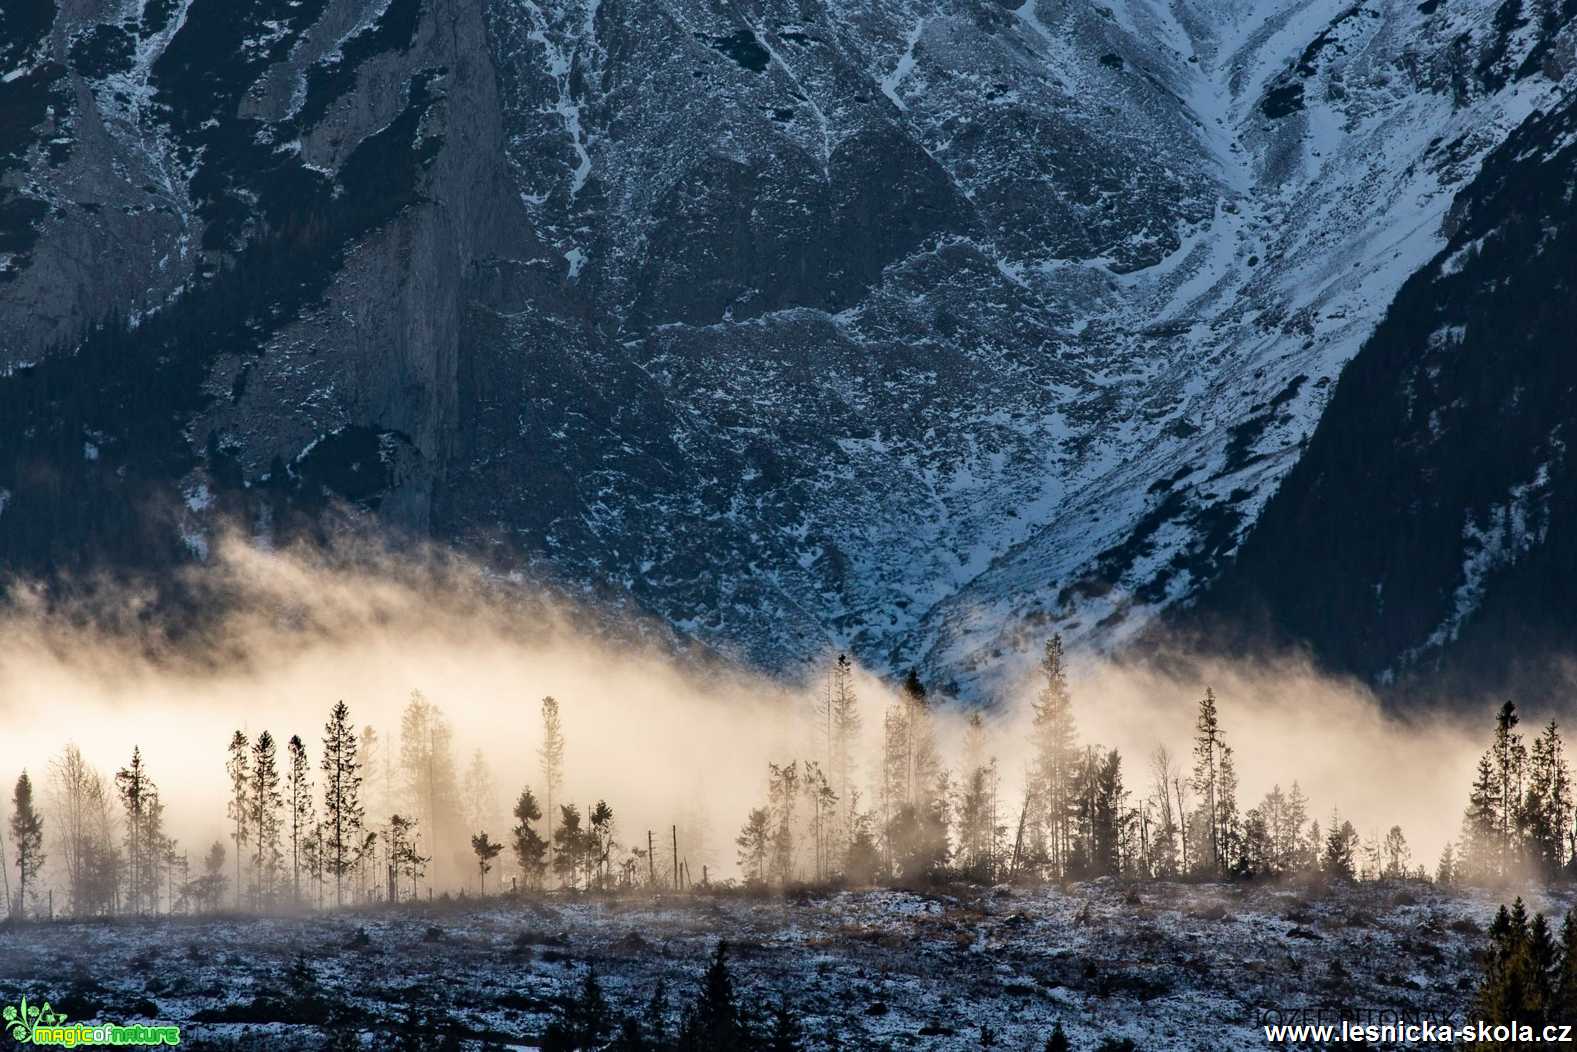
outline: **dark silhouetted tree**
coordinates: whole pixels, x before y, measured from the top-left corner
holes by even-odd
[[[513,809],[516,822],[512,830],[512,845],[517,863],[528,888],[541,888],[546,870],[547,843],[531,824],[543,818],[543,813],[532,791],[528,787],[523,789]]]
[[[287,744],[289,766],[288,785],[292,879],[292,896],[297,903],[302,901],[301,876],[304,848],[316,823],[309,762],[304,744],[299,735],[292,735]]]
[[[236,869],[236,907],[240,909],[242,889],[241,865],[244,853],[243,849],[250,841],[249,806],[250,744],[246,735],[240,730],[236,730],[230,738],[226,768],[231,790],[227,810],[232,826],[231,838],[235,847]]]
[[[485,875],[491,871],[493,860],[503,851],[503,845],[490,839],[487,833],[483,831],[471,836],[472,849],[478,860],[479,884],[479,894],[485,898]]]
[[[251,766],[248,788],[248,822],[252,831],[253,845],[254,905],[260,909],[270,901],[275,891],[274,884],[282,859],[280,846],[282,797],[277,762],[277,748],[273,736],[266,729],[258,737],[252,747]]]
[[[357,757],[358,738],[350,719],[349,707],[341,700],[335,704],[325,725],[320,766],[323,777],[324,807],[323,859],[325,871],[334,878],[336,906],[344,906],[343,885],[345,878],[357,864],[365,842],[362,834],[363,810],[360,801],[361,772]]]
[[[25,918],[30,891],[35,888],[38,874],[45,860],[43,829],[45,821],[35,806],[32,780],[24,768],[14,786],[10,829],[19,877],[16,914]]]

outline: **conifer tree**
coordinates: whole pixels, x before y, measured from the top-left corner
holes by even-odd
[[[491,770],[481,749],[476,749],[466,770],[463,782],[463,802],[466,822],[469,828],[478,829],[484,828],[493,822],[497,806],[495,785]]]
[[[768,808],[755,808],[750,811],[747,819],[736,841],[738,849],[738,863],[747,880],[765,881],[766,869],[771,843],[771,816]]]
[[[1286,839],[1278,844],[1278,852],[1287,871],[1308,870],[1318,854],[1319,846],[1316,837],[1313,845],[1303,831],[1310,819],[1309,802],[1296,779],[1288,793],[1285,828],[1287,833]]]
[[[1499,836],[1499,815],[1501,808],[1498,783],[1490,753],[1486,753],[1479,760],[1461,830],[1461,851],[1458,869],[1459,878],[1473,882],[1483,882],[1499,878],[1501,871],[1501,856]]]
[[[446,865],[463,858],[466,848],[460,802],[460,787],[453,756],[452,728],[440,708],[417,690],[413,690],[401,717],[400,744],[400,762],[407,813],[416,815],[425,831],[433,858],[439,861],[437,871],[442,874]]]
[[[485,875],[492,870],[492,862],[503,849],[503,845],[490,839],[487,832],[483,831],[471,836],[472,849],[478,860],[479,880],[479,894],[485,898]]]
[[[751,1044],[749,1031],[737,1001],[733,981],[727,966],[727,944],[720,942],[703,977],[700,991],[684,1022],[679,1042],[680,1048],[724,1052],[742,1052]]]
[[[614,811],[604,800],[598,800],[587,814],[587,833],[585,843],[585,863],[587,870],[587,886],[591,888],[594,876],[601,886],[606,887],[608,880],[607,866],[613,847],[613,829]]]
[[[771,816],[770,874],[780,884],[793,878],[797,844],[795,840],[797,807],[799,795],[800,772],[798,762],[794,761],[783,765],[769,763],[768,809]]]
[[[547,817],[547,835],[550,865],[554,862],[557,840],[554,835],[555,799],[560,796],[563,783],[566,746],[558,700],[550,696],[545,696],[540,704],[543,724],[543,741],[538,753],[545,794],[545,810]],[[559,872],[558,866],[554,865],[554,873]]]
[[[988,882],[995,879],[996,848],[999,832],[996,813],[999,778],[995,757],[987,757],[989,747],[984,717],[976,711],[969,718],[964,745],[964,774],[957,811],[959,836],[958,858],[961,871],[971,879]]]
[[[1400,826],[1393,825],[1387,833],[1382,846],[1382,857],[1383,861],[1382,876],[1387,879],[1394,880],[1401,879],[1407,876],[1410,859],[1410,851]]]
[[[804,1046],[804,1032],[798,1016],[785,997],[780,996],[772,1006],[770,1014],[770,1027],[766,1035],[764,1046],[768,1052],[801,1052]]]
[[[1560,873],[1569,856],[1568,841],[1573,822],[1573,805],[1570,772],[1564,756],[1564,746],[1556,723],[1552,720],[1531,746],[1528,768],[1528,782],[1522,808],[1527,845],[1525,853],[1543,878],[1552,879]]]
[[[832,789],[825,772],[819,763],[807,760],[804,764],[804,774],[801,781],[802,791],[812,813],[811,828],[816,880],[826,880],[833,870],[833,833],[832,828],[837,812],[837,796]]]
[[[1078,758],[1071,692],[1068,686],[1063,645],[1060,635],[1054,635],[1045,645],[1041,667],[1044,683],[1034,703],[1034,754],[1032,853],[1039,856],[1043,851],[1054,875],[1064,875],[1072,845],[1071,819],[1076,805],[1074,787]]]
[[[391,770],[393,766],[385,754],[385,742],[373,725],[369,724],[362,727],[358,752],[363,776],[362,794],[365,820],[368,825],[379,825],[385,820],[394,804],[391,794],[392,783]]]
[[[1353,881],[1356,876],[1356,853],[1359,842],[1359,836],[1350,821],[1343,821],[1338,813],[1333,813],[1329,832],[1326,837],[1322,869],[1329,878],[1334,880]]]
[[[1120,755],[1116,749],[1101,755],[1096,749],[1097,760],[1092,769],[1092,782],[1089,857],[1094,875],[1119,875],[1122,869],[1120,847],[1128,814],[1125,801],[1127,795],[1122,780]]]
[[[214,841],[203,858],[203,874],[189,880],[184,891],[185,897],[194,904],[198,912],[217,910],[221,901],[227,879],[224,873],[226,861],[226,852],[222,841]]]
[[[134,746],[131,762],[116,773],[115,782],[126,817],[125,830],[127,873],[127,897],[130,913],[142,912],[145,902],[151,909],[157,906],[157,858],[163,845],[162,826],[162,805],[159,800],[157,787],[149,776],[140,754],[140,747]]]
[[[603,1048],[613,1028],[612,1014],[594,970],[589,968],[577,997],[561,1004],[560,1009],[545,1031],[542,1044],[542,1052],[578,1052]]]
[[[301,902],[301,871],[305,844],[315,823],[315,816],[309,762],[304,743],[299,735],[292,735],[287,744],[289,765],[288,784],[292,880],[292,897],[297,904]],[[364,733],[363,742],[368,741]]]
[[[325,725],[320,766],[323,776],[324,806],[324,868],[334,878],[336,907],[344,905],[343,885],[345,878],[359,861],[364,841],[362,836],[364,815],[360,801],[361,771],[357,757],[358,739],[351,721],[348,706],[341,700],[335,704]]]
[[[1577,1020],[1577,918],[1570,909],[1562,923],[1558,962],[1552,982],[1550,1013],[1552,1019],[1561,1021]]]
[[[25,917],[30,889],[35,885],[38,874],[45,860],[43,831],[44,820],[35,807],[33,784],[25,768],[15,783],[10,821],[10,830],[19,878],[15,915]]]
[[[902,798],[918,810],[924,810],[932,801],[935,782],[940,769],[940,759],[936,747],[934,723],[927,692],[915,670],[910,669],[899,692],[904,715],[905,766]]]
[[[280,777],[277,766],[277,749],[272,734],[266,730],[261,732],[252,748],[252,759],[248,790],[248,821],[253,833],[253,865],[255,906],[262,909],[273,895],[273,884],[281,859],[280,845],[282,796],[280,792]]]
[[[417,820],[395,814],[390,817],[389,830],[389,862],[396,876],[408,877],[411,882],[411,895],[414,900],[417,893],[417,883],[424,873],[431,856],[421,855],[417,840]]]
[[[1236,875],[1248,877],[1265,875],[1276,871],[1276,861],[1275,840],[1263,811],[1259,808],[1251,808],[1244,816],[1243,824],[1242,849],[1236,860],[1234,871]]]
[[[586,834],[582,829],[582,815],[577,805],[570,804],[559,806],[559,823],[553,834],[553,852],[551,858],[551,866],[561,885],[572,889],[576,887],[583,868],[583,862],[586,855]]]
[[[1475,1000],[1475,1016],[1491,1025],[1515,1022],[1537,1026],[1547,1018],[1562,980],[1557,950],[1546,922],[1541,913],[1529,924],[1525,905],[1519,896],[1509,912],[1502,905],[1489,929],[1490,946],[1485,957],[1485,975]]]
[[[1495,739],[1489,751],[1496,779],[1498,807],[1496,816],[1499,862],[1496,871],[1497,878],[1510,875],[1518,864],[1522,837],[1523,816],[1521,805],[1523,794],[1527,753],[1521,735],[1515,731],[1520,722],[1514,702],[1506,701],[1497,713]]]
[[[1230,868],[1237,824],[1236,777],[1232,754],[1221,733],[1213,690],[1208,688],[1199,704],[1194,749],[1193,789],[1200,802],[1198,811],[1201,840],[1197,854],[1198,866],[1202,870],[1223,873]]]
[[[231,838],[235,846],[236,866],[236,908],[240,909],[242,889],[241,866],[244,847],[250,842],[249,803],[250,744],[246,735],[239,729],[233,733],[229,743],[226,770],[229,777],[231,793],[228,805],[228,816],[233,824]]]
[[[853,668],[847,654],[840,654],[834,665],[829,691],[830,745],[827,770],[833,791],[839,800],[847,800],[854,785],[854,765],[862,719],[853,682]]]
[[[528,888],[536,889],[541,887],[546,869],[547,843],[531,824],[543,818],[542,810],[529,787],[524,787],[513,809],[516,823],[512,830],[512,844],[516,860]]]

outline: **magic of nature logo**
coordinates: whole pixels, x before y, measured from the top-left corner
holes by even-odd
[[[179,1045],[181,1030],[177,1026],[122,1025],[106,1023],[69,1023],[65,1014],[55,1011],[49,1003],[30,1004],[25,994],[18,1005],[7,1005],[0,1012],[0,1021],[14,1040],[24,1044],[65,1047],[110,1045],[136,1046]]]

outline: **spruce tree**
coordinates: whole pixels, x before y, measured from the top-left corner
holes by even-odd
[[[315,812],[310,775],[310,766],[304,743],[299,735],[292,735],[287,744],[289,767],[288,783],[292,879],[292,896],[297,905],[302,901],[300,877],[305,846],[315,822]]]
[[[1501,873],[1501,858],[1499,834],[1499,815],[1501,808],[1499,786],[1490,752],[1479,759],[1461,829],[1462,848],[1458,867],[1459,879],[1480,883],[1500,878]]]
[[[586,849],[587,834],[582,828],[582,816],[577,804],[559,806],[559,824],[553,835],[553,848],[551,866],[561,886],[574,889],[583,871]]]
[[[261,732],[252,748],[252,759],[248,790],[249,823],[253,832],[253,858],[255,907],[262,908],[267,904],[274,891],[273,884],[281,858],[280,845],[282,796],[279,789],[280,777],[277,766],[277,749],[272,734],[266,730]]]
[[[770,1026],[763,1045],[768,1052],[801,1052],[804,1046],[804,1029],[797,1014],[784,996],[780,996],[770,1009]]]
[[[541,704],[541,713],[543,725],[543,742],[538,752],[540,768],[545,791],[545,811],[547,818],[547,838],[549,846],[549,861],[555,873],[561,872],[555,864],[556,842],[554,834],[554,799],[559,796],[563,784],[566,747],[559,704],[553,696],[545,696]]]
[[[452,728],[440,708],[417,690],[413,690],[402,713],[399,754],[408,813],[418,816],[435,857],[450,859],[465,851],[464,822],[461,814],[460,785],[454,762]]]
[[[25,768],[18,778],[14,788],[10,829],[19,877],[15,915],[26,917],[29,889],[34,885],[45,858],[43,831],[44,820],[35,807],[33,784]]]
[[[1577,918],[1570,909],[1562,924],[1557,965],[1552,983],[1550,1017],[1558,1021],[1577,1020]]]
[[[732,978],[727,967],[727,944],[720,941],[702,979],[700,991],[685,1019],[680,1036],[679,1048],[710,1052],[742,1052],[751,1045],[750,1034],[737,1001]]]
[[[116,772],[115,783],[126,817],[125,833],[129,871],[127,885],[128,908],[133,914],[140,912],[144,880],[141,867],[144,856],[143,841],[146,832],[144,817],[149,805],[150,785],[140,754],[140,748],[134,746],[131,763]]]
[[[1352,881],[1356,875],[1355,857],[1359,839],[1357,832],[1349,821],[1343,821],[1337,813],[1333,813],[1329,832],[1326,837],[1322,868],[1327,877],[1333,880]]]
[[[516,860],[528,888],[536,889],[541,887],[546,869],[547,842],[531,825],[543,817],[542,811],[530,788],[525,787],[512,810],[516,823],[512,830],[512,844]]]
[[[612,1014],[594,969],[589,969],[576,997],[562,1003],[556,1016],[549,1024],[542,1041],[543,1052],[578,1052],[603,1048],[613,1028]]]
[[[325,725],[320,766],[323,776],[324,806],[324,863],[326,871],[334,877],[336,907],[344,905],[343,880],[358,862],[363,843],[362,833],[363,811],[360,801],[361,771],[357,758],[358,742],[347,705],[341,700],[335,704]]]
[[[481,749],[476,749],[466,770],[463,783],[463,802],[467,826],[472,829],[481,829],[491,824],[496,816],[496,790],[491,770]]]
[[[853,668],[847,654],[840,654],[834,666],[829,693],[829,706],[831,746],[829,750],[828,772],[832,788],[838,799],[847,801],[854,784],[854,770],[862,719],[853,682]]]
[[[1573,823],[1573,805],[1570,772],[1564,756],[1564,746],[1556,723],[1552,720],[1532,745],[1528,767],[1528,783],[1522,806],[1528,857],[1544,879],[1552,879],[1561,872],[1568,858],[1568,839]]]
[[[490,839],[486,831],[481,831],[471,837],[471,843],[472,849],[478,860],[479,882],[479,895],[485,898],[485,878],[487,873],[491,871],[493,860],[503,851],[503,845]]]
[[[767,808],[754,808],[750,812],[736,840],[738,851],[738,864],[747,881],[761,882],[765,880],[771,841],[771,815]]]
[[[1498,790],[1496,798],[1499,804],[1496,815],[1499,863],[1495,876],[1504,877],[1513,873],[1519,861],[1524,819],[1521,804],[1523,795],[1527,753],[1521,735],[1516,732],[1519,721],[1515,704],[1508,699],[1497,713],[1495,737],[1490,752]]]
[[[1312,854],[1317,854],[1317,845],[1314,852],[1309,852],[1306,846],[1308,842],[1304,835],[1304,828],[1310,820],[1309,802],[1296,779],[1292,785],[1287,797],[1286,826],[1289,834],[1287,842],[1282,848],[1285,869],[1289,872],[1308,868],[1306,859]]]
[[[1214,691],[1208,687],[1199,705],[1194,746],[1193,790],[1199,799],[1197,824],[1202,834],[1196,857],[1199,869],[1208,872],[1225,873],[1231,865],[1237,823],[1236,778],[1232,754],[1221,733]]]
[[[1075,808],[1074,787],[1078,758],[1076,729],[1061,637],[1055,634],[1045,645],[1041,666],[1044,683],[1034,702],[1033,717],[1034,766],[1032,799],[1035,813],[1032,827],[1031,855],[1044,853],[1054,875],[1064,875],[1071,847],[1071,817]]]
[[[250,768],[249,756],[250,744],[246,735],[239,729],[233,733],[229,743],[226,770],[230,783],[231,792],[226,811],[232,823],[232,840],[235,846],[236,868],[236,908],[240,909],[242,889],[241,867],[244,847],[250,842],[249,803],[248,791]]]
[[[1388,832],[1382,845],[1383,864],[1382,875],[1385,879],[1398,880],[1407,876],[1410,857],[1409,849],[1400,826],[1393,825]]]

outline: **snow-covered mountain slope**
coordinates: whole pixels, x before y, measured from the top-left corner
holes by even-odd
[[[1576,616],[1568,590],[1577,565],[1577,481],[1569,453],[1577,377],[1572,336],[1577,320],[1577,229],[1570,205],[1577,188],[1577,99],[1528,121],[1491,154],[1451,208],[1446,247],[1406,283],[1380,327],[1348,368],[1307,449],[1244,543],[1240,557],[1193,607],[1217,621],[1265,629],[1307,645],[1321,661],[1385,683],[1396,696],[1560,695]]]
[[[1432,0],[1410,3],[928,0],[868,3],[777,0],[721,7],[697,0],[299,0],[124,0],[118,5],[5,0],[5,26],[32,25],[32,43],[6,51],[0,151],[0,313],[14,321],[0,337],[0,543],[18,566],[187,556],[226,509],[265,533],[331,492],[376,510],[390,525],[431,532],[655,614],[700,640],[786,671],[837,645],[891,667],[915,663],[964,691],[989,691],[1051,629],[1108,646],[1218,574],[1319,419],[1335,377],[1372,331],[1404,280],[1438,252],[1451,199],[1512,130],[1571,90],[1572,12],[1566,0]],[[144,536],[102,509],[164,490],[188,499]],[[76,335],[108,315],[139,323],[102,330],[71,357]]]

